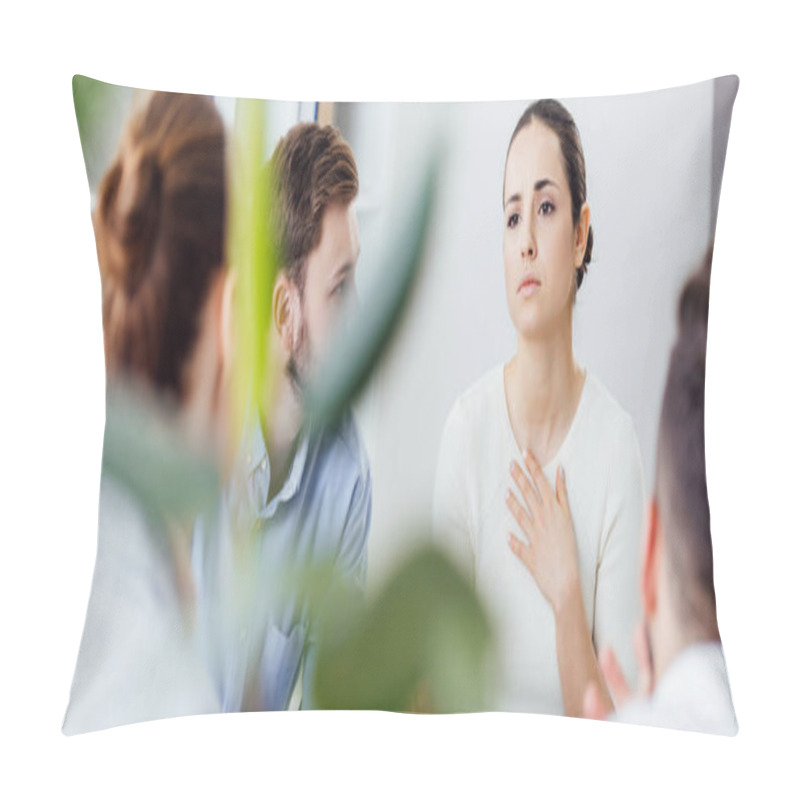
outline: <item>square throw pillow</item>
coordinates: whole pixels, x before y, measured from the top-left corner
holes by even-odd
[[[76,733],[171,716],[241,710],[370,709],[433,713],[502,710],[611,719],[731,735],[738,731],[717,622],[704,443],[705,363],[713,240],[737,77],[637,95],[562,100],[466,103],[291,103],[143,91],[74,76],[73,88],[100,269],[107,396],[96,565],[63,732]],[[634,698],[627,686],[649,687]]]

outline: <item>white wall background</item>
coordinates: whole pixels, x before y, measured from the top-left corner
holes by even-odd
[[[369,455],[373,477],[373,521],[370,536],[370,586],[378,585],[398,558],[424,536],[429,519],[439,442],[444,422],[455,398],[496,363],[510,359],[516,349],[516,335],[507,312],[502,264],[502,182],[508,139],[528,101],[496,103],[338,105],[336,120],[355,150],[363,190],[357,202],[362,240],[360,285],[367,285],[382,265],[376,256],[398,212],[398,199],[420,171],[437,136],[446,142],[446,160],[431,238],[418,289],[400,335],[357,408]],[[658,415],[669,350],[674,337],[676,299],[686,275],[702,258],[711,233],[713,80],[681,88],[636,95],[564,101],[581,131],[587,166],[588,199],[596,241],[588,276],[578,294],[574,320],[577,361],[592,370],[632,415],[639,438],[647,488],[652,484]]]
[[[132,89],[124,86],[108,85],[103,97],[102,113],[91,121],[92,131],[91,141],[92,145],[86,167],[87,171],[92,205],[94,207],[97,189],[101,180],[117,153],[124,126],[134,110],[143,106],[151,92],[149,87]],[[313,121],[316,114],[316,104],[311,102],[269,100],[266,104],[266,122],[264,134],[264,153],[271,154],[280,138],[294,125],[302,121]],[[235,121],[236,97],[214,96],[214,101],[228,133],[232,131]]]

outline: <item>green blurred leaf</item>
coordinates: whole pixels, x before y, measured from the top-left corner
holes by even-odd
[[[73,98],[79,134],[90,189],[93,195],[103,175],[114,157],[125,121],[130,110],[134,94],[134,89],[106,83],[76,74],[72,79]]]
[[[236,280],[236,337],[233,396],[234,431],[241,430],[249,411],[261,407],[263,398],[269,397],[269,339],[272,292],[278,267],[276,240],[270,227],[272,217],[268,212],[270,191],[264,153],[267,107],[265,100],[237,99],[232,144],[232,164],[230,180],[228,263],[235,270]]]
[[[364,386],[399,325],[421,267],[425,243],[430,228],[441,161],[438,148],[424,173],[419,190],[402,205],[397,236],[381,255],[380,279],[375,282],[360,304],[354,323],[337,332],[336,343],[322,364],[318,375],[306,394],[306,417],[311,428],[323,428],[337,421]]]
[[[140,502],[146,511],[155,519],[187,517],[209,508],[216,499],[219,489],[219,474],[210,455],[190,446],[178,429],[171,415],[131,389],[123,390],[117,387],[116,391],[108,393],[102,467],[104,472],[125,486]]]
[[[427,546],[407,560],[390,579],[373,602],[359,610],[349,598],[345,604],[347,614],[341,613],[338,606],[347,595],[340,593],[336,602],[329,598],[320,621],[320,647],[315,677],[314,697],[321,708],[408,711],[421,691],[425,694],[428,710],[445,713],[481,710],[485,708],[489,660],[491,656],[491,635],[488,620],[472,588],[461,574],[439,550]]]

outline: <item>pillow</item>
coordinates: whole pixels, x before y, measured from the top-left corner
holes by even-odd
[[[74,733],[183,714],[318,707],[433,712],[500,710],[590,716],[732,735],[737,729],[716,618],[704,446],[705,355],[713,241],[736,76],[636,96],[474,103],[291,103],[147,92],[74,76],[74,100],[89,185],[100,272],[108,392],[95,574],[63,732]],[[627,689],[642,672],[651,676],[648,694],[631,699]]]

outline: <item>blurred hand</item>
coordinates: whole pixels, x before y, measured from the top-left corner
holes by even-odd
[[[636,693],[632,692],[624,676],[613,651],[609,648],[605,648],[600,655],[599,664],[608,688],[617,710],[633,700],[649,697],[653,689],[653,672],[644,621],[638,624],[634,634],[634,642],[638,668],[638,683]],[[597,683],[593,683],[588,686],[584,696],[583,715],[587,719],[604,720],[615,710],[603,702]]]
[[[569,508],[563,467],[558,468],[555,494],[548,483],[539,465],[527,449],[524,454],[524,461],[527,472],[514,460],[511,464],[511,475],[522,496],[524,506],[509,489],[506,502],[527,541],[521,540],[510,532],[508,542],[512,551],[530,571],[540,589],[557,615],[580,590],[577,550],[573,525]]]

